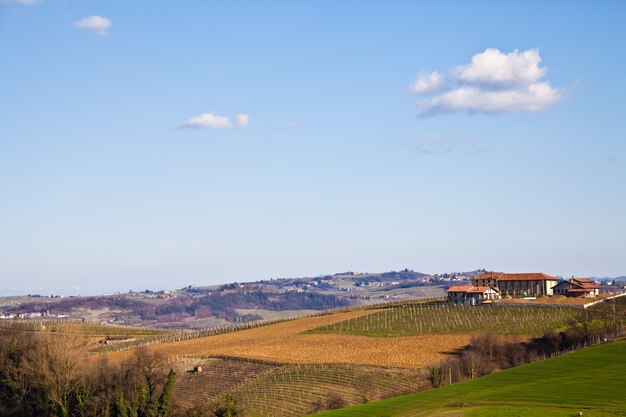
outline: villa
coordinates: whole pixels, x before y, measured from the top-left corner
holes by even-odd
[[[485,286],[497,289],[502,296],[508,295],[535,296],[544,296],[553,294],[553,289],[558,282],[558,278],[542,273],[513,273],[491,272],[487,272],[471,279],[474,286]]]
[[[468,285],[464,286],[452,286],[447,290],[448,298],[448,305],[477,305],[488,304],[500,298],[497,290],[491,287],[485,286],[479,286]]]

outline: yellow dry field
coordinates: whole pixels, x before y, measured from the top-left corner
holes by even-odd
[[[337,322],[373,313],[378,310],[367,310],[335,314],[326,316],[305,318],[251,329],[179,342],[165,343],[147,347],[151,350],[158,350],[168,356],[181,355],[225,355],[289,363],[343,363],[395,367],[418,368],[444,360],[451,352],[468,344],[471,334],[407,336],[388,338],[341,334],[301,334],[306,331]],[[124,351],[107,355],[111,360],[116,361],[127,357],[133,351]]]

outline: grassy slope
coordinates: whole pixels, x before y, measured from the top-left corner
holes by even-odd
[[[575,415],[577,411],[585,409],[584,416],[626,414],[626,340],[594,347],[555,358],[511,369],[477,379],[437,389],[320,414],[326,417],[361,416],[440,415],[494,416],[499,415],[521,416],[539,415],[543,417]],[[459,407],[458,403],[465,403],[472,407]]]

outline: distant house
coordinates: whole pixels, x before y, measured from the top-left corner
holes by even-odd
[[[599,286],[589,279],[579,278],[572,278],[572,279],[559,282],[554,288],[554,293],[556,294],[574,297],[591,297],[599,295]]]
[[[491,287],[485,286],[480,286],[467,285],[463,286],[452,286],[447,290],[448,298],[448,305],[478,305],[490,303],[500,298],[497,290]]]
[[[507,295],[535,296],[548,295],[553,295],[553,289],[558,282],[558,278],[542,273],[513,273],[491,272],[487,272],[472,279],[472,284],[476,286],[486,286],[496,288],[502,296]]]

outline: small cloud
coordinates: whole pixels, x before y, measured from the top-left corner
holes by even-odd
[[[236,117],[236,119],[235,124],[243,128],[247,127],[249,123],[249,115],[245,114],[238,114]]]
[[[404,143],[414,149],[417,153],[425,155],[430,154],[463,153],[467,154],[484,152],[487,148],[487,145],[478,141],[469,138],[465,136],[453,135],[447,135],[431,134],[417,137],[413,140]]]
[[[532,49],[521,52],[517,50],[510,53],[503,53],[493,47],[474,55],[470,63],[454,68],[447,78],[436,72],[422,74],[410,88],[411,92],[425,96],[418,104],[419,116],[423,117],[437,114],[464,111],[470,113],[532,112],[544,109],[563,98],[562,89],[553,87],[548,81],[539,81],[547,74],[547,68],[540,67],[541,59],[538,49]]]
[[[108,29],[112,26],[112,22],[108,19],[100,16],[90,16],[74,22],[74,26],[78,28],[92,30],[98,35],[103,36],[108,34]]]
[[[284,131],[293,129],[297,127],[297,124],[294,122],[288,122],[278,127],[279,132],[280,131]]]
[[[408,89],[411,93],[417,94],[421,94],[435,92],[443,88],[446,84],[445,77],[441,74],[435,71],[428,73],[423,73],[419,74],[415,82],[410,85]]]
[[[249,124],[250,115],[244,114],[240,114],[236,115],[234,122],[226,116],[217,115],[212,112],[208,112],[189,118],[180,125],[181,128],[201,128],[206,127],[216,129],[231,129],[237,127],[246,128]]]

